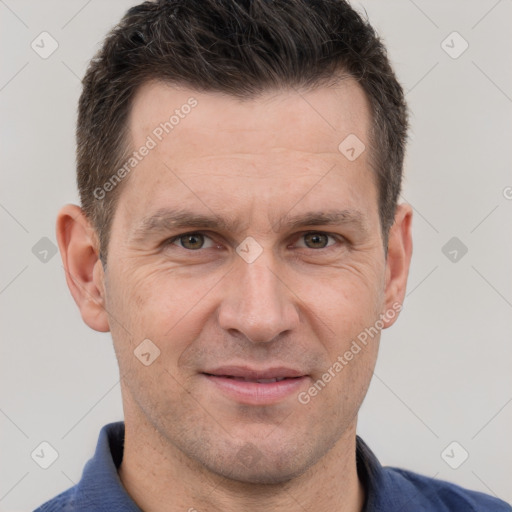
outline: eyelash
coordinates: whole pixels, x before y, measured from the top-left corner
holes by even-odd
[[[202,235],[212,240],[213,241],[212,237],[207,234],[209,233],[202,231],[193,231],[179,234],[165,240],[162,245],[166,246],[173,245],[174,242],[185,236],[190,235]],[[299,239],[309,234],[318,234],[325,235],[329,237],[342,244],[348,242],[345,238],[340,235],[336,235],[331,233],[320,231],[309,231],[301,233]],[[332,245],[318,249],[314,249],[306,247],[300,249],[309,249],[317,252],[326,251],[335,248],[336,244],[332,244]],[[197,252],[201,252],[203,249],[192,250],[182,247],[177,247],[191,253]]]

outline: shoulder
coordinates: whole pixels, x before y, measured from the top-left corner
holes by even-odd
[[[458,485],[446,481],[428,477],[406,470],[394,467],[385,467],[383,469],[389,479],[394,483],[393,487],[398,489],[407,490],[407,495],[411,495],[411,503],[415,510],[434,510],[438,512],[459,512],[512,512],[512,507],[505,502],[492,496],[479,492],[466,489]]]

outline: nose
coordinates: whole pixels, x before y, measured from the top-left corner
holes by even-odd
[[[296,297],[287,285],[284,276],[279,276],[279,270],[272,260],[272,254],[264,250],[255,262],[248,263],[242,259],[236,262],[237,268],[231,273],[224,297],[219,307],[219,322],[221,327],[232,334],[238,333],[243,335],[254,343],[261,343],[270,342],[286,332],[295,329],[300,322],[298,310],[296,306]]]

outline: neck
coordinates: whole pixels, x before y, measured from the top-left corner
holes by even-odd
[[[341,512],[362,512],[365,496],[364,489],[357,476],[355,422],[343,434],[335,445],[315,464],[300,476],[280,484],[253,484],[229,479],[211,472],[196,461],[191,459],[166,439],[152,426],[143,422],[133,423],[127,418],[125,422],[125,437],[123,461],[119,469],[119,476],[128,493],[140,508],[146,512],[204,511],[215,512],[236,512],[243,510],[250,512],[261,512],[271,510],[278,512],[290,512],[300,510],[316,510],[320,511],[335,510]]]

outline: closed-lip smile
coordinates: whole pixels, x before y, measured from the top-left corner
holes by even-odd
[[[302,388],[309,377],[306,373],[297,369],[282,366],[267,368],[257,368],[246,366],[221,366],[201,373],[225,395],[239,403],[258,405],[273,404],[281,401]]]

